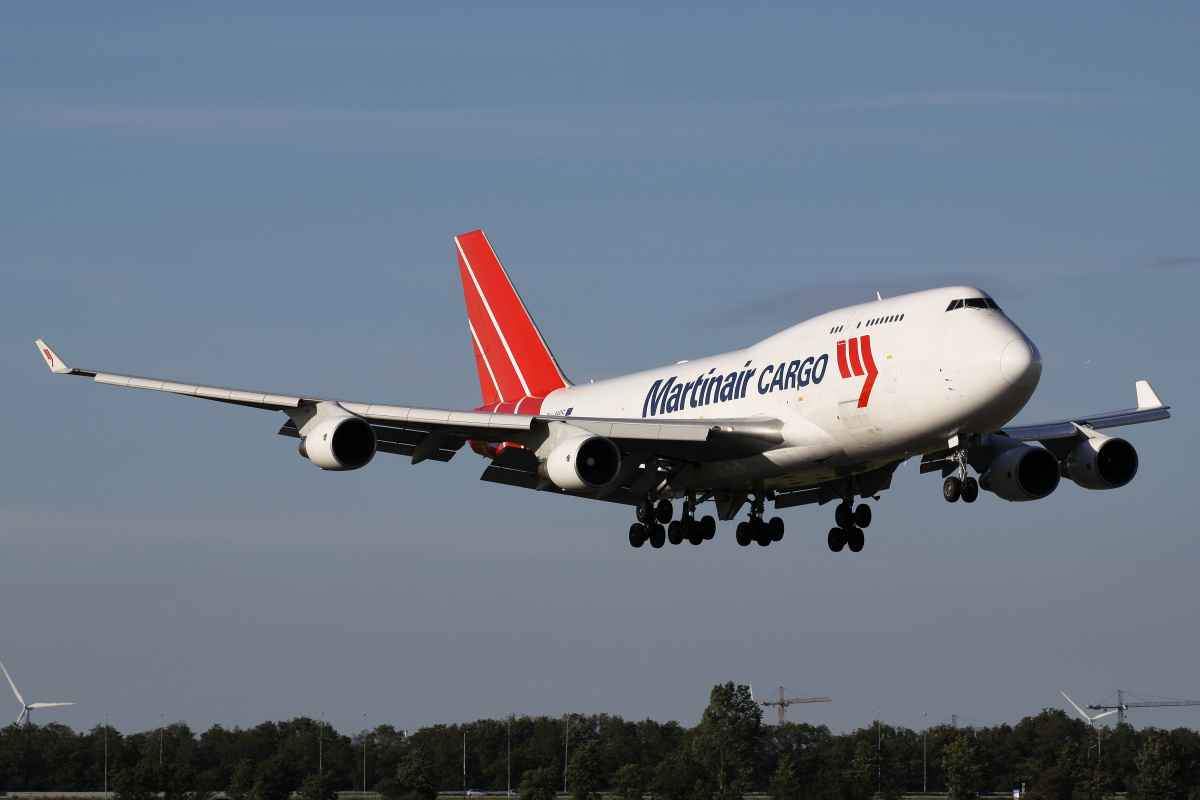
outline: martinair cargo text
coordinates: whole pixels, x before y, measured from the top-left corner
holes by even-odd
[[[36,344],[53,373],[90,376],[98,383],[176,393],[285,413],[289,418],[278,433],[300,439],[300,453],[323,470],[359,470],[381,452],[410,456],[412,461],[448,461],[465,443],[490,461],[482,480],[635,506],[637,520],[629,528],[630,545],[699,544],[715,536],[716,518],[696,515],[700,505],[712,500],[719,520],[734,520],[748,504],[748,518],[735,526],[737,543],[766,546],[783,538],[781,518],[764,519],[765,508],[835,503],[835,526],[827,533],[830,550],[860,551],[872,508],[855,498],[875,497],[888,487],[899,464],[920,455],[920,471],[941,473],[945,501],[975,502],[981,488],[1011,502],[1044,499],[1065,479],[1087,489],[1115,489],[1131,481],[1139,468],[1136,451],[1128,442],[1099,432],[1112,427],[1164,419],[1171,414],[1146,381],[1136,382],[1137,408],[1032,425],[1008,425],[1031,397],[1042,372],[1039,350],[984,291],[968,287],[950,287],[908,294],[833,311],[790,328],[743,350],[593,383],[575,386],[566,379],[481,230],[455,238],[483,404],[473,411],[430,409],[238,390],[70,368],[40,339]]]

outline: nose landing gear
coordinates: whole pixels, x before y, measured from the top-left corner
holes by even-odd
[[[979,486],[976,479],[967,474],[967,455],[965,450],[960,450],[948,459],[957,463],[957,475],[951,475],[945,479],[943,486],[943,497],[948,502],[955,502],[961,498],[966,503],[972,503],[978,498]]]

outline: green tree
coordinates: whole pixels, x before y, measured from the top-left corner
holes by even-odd
[[[555,797],[558,777],[558,772],[546,767],[527,770],[522,776],[519,787],[519,800],[551,800]]]
[[[847,793],[851,800],[861,800],[874,794],[877,788],[879,771],[879,754],[876,744],[861,739],[855,746],[854,753],[845,772]]]
[[[1135,760],[1137,775],[1131,795],[1136,800],[1176,800],[1181,796],[1180,788],[1176,780],[1179,767],[1171,748],[1168,736],[1160,732],[1150,733]]]
[[[761,709],[751,696],[749,686],[727,683],[714,686],[710,696],[710,700],[693,735],[693,748],[698,762],[704,768],[716,790],[718,800],[739,800],[748,787],[759,753],[761,738]]]
[[[611,778],[610,783],[613,797],[617,800],[642,800],[647,790],[649,783],[649,778],[646,770],[639,765],[630,763],[622,765]]]
[[[659,800],[697,800],[703,796],[711,793],[707,788],[702,770],[688,750],[681,748],[669,753],[656,767],[650,789]]]
[[[395,776],[380,783],[379,789],[387,800],[434,800],[438,794],[433,779],[433,766],[424,747],[412,747],[401,759],[396,769]]]
[[[576,748],[572,756],[566,771],[567,785],[573,800],[593,800],[599,797],[597,790],[600,788],[604,772],[599,748],[595,742],[588,742]]]
[[[248,800],[251,792],[254,787],[256,772],[253,762],[248,759],[244,759],[236,766],[226,791],[230,800]]]
[[[120,770],[113,778],[112,784],[116,800],[151,800],[155,795],[157,787],[157,774],[156,765],[143,761],[134,766]]]
[[[308,775],[301,784],[299,794],[302,800],[336,800],[337,794],[333,777],[322,772]]]
[[[774,800],[800,800],[803,788],[798,775],[793,757],[789,755],[785,755],[779,760],[779,764],[768,785],[768,795]]]
[[[965,731],[943,749],[943,766],[946,776],[950,800],[973,800],[982,788],[987,761],[972,732]]]

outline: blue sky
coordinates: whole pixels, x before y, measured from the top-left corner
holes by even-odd
[[[1200,566],[1191,481],[1200,249],[1200,14],[1194,4],[1018,4],[694,5],[175,6],[7,4],[0,9],[0,364],[7,390],[0,509],[0,656],[28,699],[79,703],[38,716],[86,729],[105,718],[127,732],[182,718],[197,728],[321,714],[341,730],[387,722],[401,728],[508,714],[608,713],[696,724],[712,684],[729,680],[834,697],[791,716],[846,731],[882,719],[919,728],[957,715],[996,724],[1061,705],[1060,688],[1082,704],[1122,689],[1200,700],[1195,580]],[[770,550],[737,548],[728,524],[704,548],[630,549],[628,510],[479,483],[485,462],[466,451],[445,465],[382,456],[360,473],[321,474],[275,433],[283,416],[51,377],[31,344],[40,335],[77,366],[250,388],[439,407],[475,407],[479,398],[451,237],[484,227],[569,377],[582,382],[743,346],[819,311],[885,294],[962,281],[987,288],[1044,353],[1043,382],[1022,420],[1132,406],[1134,379],[1149,378],[1176,413],[1171,421],[1127,430],[1143,461],[1136,481],[1119,492],[1088,492],[1068,484],[1041,503],[944,504],[938,481],[907,464],[878,505],[863,554],[829,554],[830,507],[787,510],[788,536]],[[1191,708],[1131,712],[1136,725],[1199,725]]]

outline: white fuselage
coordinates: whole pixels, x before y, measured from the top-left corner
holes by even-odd
[[[942,450],[1001,427],[1021,410],[1037,385],[1041,369],[1039,352],[1020,329],[977,288],[949,287],[881,300],[831,312],[789,328],[746,349],[607,380],[557,390],[544,399],[541,414],[608,418],[721,419],[758,417],[783,421],[783,443],[761,455],[689,467],[677,477],[676,485],[710,486],[753,480],[768,488],[799,486],[867,470],[917,454]],[[972,300],[971,305],[947,310],[956,300]]]

